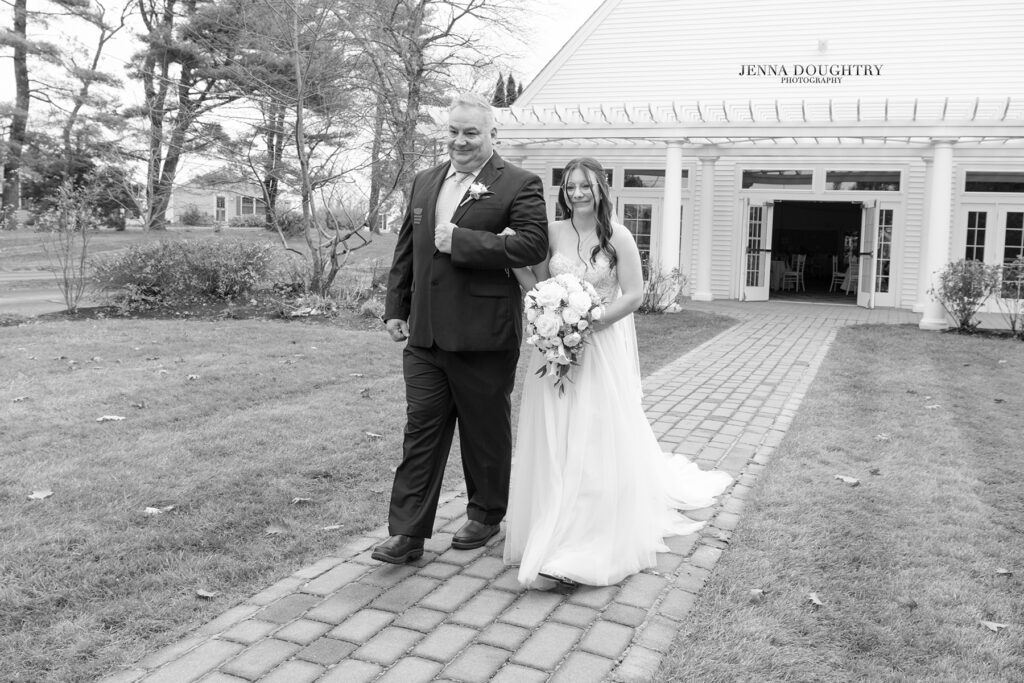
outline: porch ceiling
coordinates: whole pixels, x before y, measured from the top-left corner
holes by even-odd
[[[995,146],[1024,144],[1024,98],[941,100],[914,99],[755,101],[580,105],[543,105],[498,109],[496,116],[501,128],[501,139],[520,148],[541,145],[587,146],[610,142],[661,147],[665,141],[678,140],[688,145],[746,146],[756,147],[786,145],[875,145],[926,146],[938,139],[951,139],[961,144]]]

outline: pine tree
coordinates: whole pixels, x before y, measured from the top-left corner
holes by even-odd
[[[516,97],[516,99],[523,94],[523,86],[521,82],[520,84],[519,82]]]
[[[516,82],[511,72],[508,76],[505,87],[505,106],[510,106],[517,99],[517,89]]]
[[[504,80],[501,74],[499,72],[494,94],[492,98],[492,106],[497,107],[505,107],[508,105]]]

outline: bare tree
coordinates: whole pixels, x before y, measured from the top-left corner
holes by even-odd
[[[238,95],[227,86],[224,69],[232,62],[239,35],[237,30],[229,30],[231,25],[222,21],[221,8],[210,0],[137,0],[138,13],[147,31],[141,38],[145,47],[133,60],[133,75],[142,82],[146,102],[139,114],[145,118],[147,138],[145,224],[148,229],[160,230],[166,228],[166,213],[177,172],[183,155],[210,142],[209,134],[221,138],[219,125],[201,122],[203,117],[215,109],[237,99]]]
[[[436,152],[433,140],[424,137],[419,128],[425,121],[425,107],[443,105],[446,93],[452,90],[459,70],[488,71],[500,54],[493,46],[502,41],[494,36],[502,34],[514,40],[519,36],[518,20],[522,13],[522,5],[511,0],[353,0],[362,4],[363,10],[358,16],[361,25],[350,25],[350,30],[363,46],[365,58],[370,62],[372,79],[367,85],[375,95],[375,115],[370,154],[369,224],[375,228],[379,225],[379,213],[398,191],[407,192],[412,176],[424,160],[432,158]],[[342,16],[348,22],[352,16]]]

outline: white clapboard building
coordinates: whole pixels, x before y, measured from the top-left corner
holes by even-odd
[[[692,299],[766,300],[783,295],[780,271],[803,253],[807,296],[835,297],[837,292],[864,307],[905,307],[922,313],[921,327],[945,327],[942,309],[927,295],[937,269],[964,256],[998,264],[1024,254],[1024,4],[1014,0],[857,0],[720,0],[711,4],[676,0],[606,0],[508,109],[499,111],[501,155],[541,175],[548,189],[552,219],[561,167],[574,156],[594,156],[609,169],[618,219],[630,228],[651,264],[684,272]]]

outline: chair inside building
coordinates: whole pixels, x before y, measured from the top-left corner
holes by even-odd
[[[794,291],[806,291],[804,279],[804,274],[807,258],[807,254],[797,254],[792,257],[792,268],[784,271],[782,281],[782,290],[786,290],[792,287]]]
[[[829,293],[833,292],[836,288],[841,287],[847,272],[839,269],[839,257],[836,255],[831,255],[831,261],[832,265],[831,280],[829,288]]]

